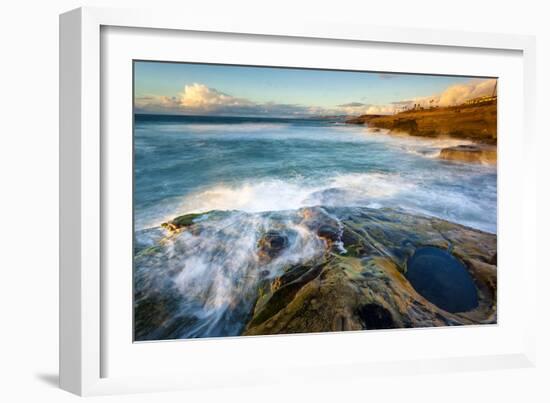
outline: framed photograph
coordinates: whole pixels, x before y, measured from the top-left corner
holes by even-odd
[[[534,278],[538,267],[528,248],[535,234],[532,150],[534,75],[534,39],[525,36],[316,24],[280,27],[277,23],[209,21],[153,12],[86,8],[68,12],[60,17],[60,212],[60,381],[62,388],[83,395],[165,390],[290,381],[297,375],[313,379],[368,375],[530,366],[534,361]]]

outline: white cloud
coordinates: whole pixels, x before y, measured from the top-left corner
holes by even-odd
[[[179,95],[179,105],[185,109],[195,109],[208,111],[209,110],[221,107],[235,107],[252,106],[254,103],[246,99],[234,97],[223,93],[215,89],[207,87],[207,86],[203,84],[195,83],[190,85],[186,85],[183,90]]]
[[[179,101],[176,97],[162,96],[151,95],[151,96],[136,97],[134,102],[137,109],[150,109],[154,110],[159,109],[172,109],[177,107]]]
[[[363,104],[351,105],[354,103],[351,103],[347,105],[339,105],[337,110],[332,113],[336,114],[355,115],[372,114],[391,114],[396,111],[396,107],[393,105],[381,105],[367,104]]]
[[[479,97],[492,95],[495,88],[496,79],[481,80],[473,80],[467,83],[453,85],[444,90],[442,93],[424,97],[418,97],[407,100],[393,102],[389,104],[374,105],[370,104],[364,104],[353,102],[347,104],[339,105],[339,108],[345,113],[354,115],[367,114],[392,114],[412,107],[417,104],[423,107],[437,106],[441,107],[450,106],[461,104],[468,100]]]
[[[488,79],[483,81],[473,80],[468,83],[452,85],[446,89],[441,93],[430,96],[414,98],[410,100],[394,103],[396,111],[406,108],[412,107],[415,103],[423,107],[437,106],[442,107],[458,105],[475,98],[479,97],[492,95],[495,89],[496,79]]]
[[[454,85],[446,89],[439,97],[437,101],[439,106],[450,106],[460,104],[470,99],[479,97],[492,95],[495,88],[496,79],[489,79],[480,82],[476,80],[466,84],[462,84]]]
[[[291,104],[280,104],[272,102],[259,103],[243,98],[236,97],[217,90],[200,83],[194,83],[186,86],[176,97],[156,96],[154,95],[135,98],[135,102],[136,112],[142,112],[149,113],[153,112],[193,114],[209,114],[251,116],[307,116],[313,114],[313,109],[299,105]]]

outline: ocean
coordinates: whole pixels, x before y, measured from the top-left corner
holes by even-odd
[[[278,211],[318,205],[339,206],[395,207],[415,213],[430,215],[492,233],[496,233],[497,175],[496,166],[468,164],[439,160],[437,156],[442,147],[468,143],[463,140],[448,139],[442,140],[390,135],[382,131],[375,132],[361,126],[315,120],[188,116],[136,115],[134,160],[135,184],[134,206],[136,229],[150,228],[181,214],[214,210],[236,210],[248,212]]]

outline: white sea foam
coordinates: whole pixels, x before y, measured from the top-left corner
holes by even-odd
[[[338,175],[331,179],[329,184],[329,188],[346,189],[355,192],[362,197],[377,199],[391,197],[399,193],[412,190],[415,185],[405,180],[398,174],[393,174],[375,173],[358,173]]]
[[[299,182],[289,182],[281,180],[269,180],[256,183],[246,182],[238,186],[217,185],[204,191],[192,194],[184,198],[180,210],[185,213],[196,212],[201,212],[213,210],[236,210],[248,212],[275,211],[295,209],[303,206],[305,198],[316,188],[308,187],[303,187]]]
[[[366,205],[396,196],[400,193],[411,190],[416,186],[395,174],[371,173],[338,175],[320,180],[317,185],[308,184],[300,179],[287,181],[279,180],[264,180],[256,182],[245,182],[237,186],[217,185],[205,190],[184,197],[178,209],[179,214],[202,212],[214,210],[237,210],[251,213],[258,212],[291,210],[311,206],[320,205],[337,206]]]
[[[216,210],[227,211],[240,211],[249,213],[292,210],[314,206],[364,206],[373,208],[386,207],[402,208],[414,212],[420,212],[488,231],[495,231],[491,209],[483,211],[488,207],[475,202],[458,187],[455,192],[451,189],[434,186],[432,181],[445,183],[451,181],[461,182],[461,175],[436,171],[431,173],[429,178],[419,173],[409,176],[392,173],[350,173],[331,176],[314,181],[296,178],[290,180],[270,179],[254,181],[245,181],[236,185],[218,184],[174,200],[170,204],[160,206],[143,227],[156,226],[178,215]],[[479,221],[479,217],[486,217],[486,222]]]
[[[428,158],[435,158],[439,156],[440,151],[444,148],[472,144],[470,140],[452,138],[450,137],[439,137],[435,138],[412,136],[405,133],[393,133],[389,134],[390,131],[386,129],[378,129],[366,128],[363,133],[368,137],[370,141],[377,141],[406,152],[412,154]]]
[[[175,285],[185,302],[176,314],[199,319],[196,323],[189,326],[179,337],[209,336],[239,334],[241,321],[232,319],[236,315],[247,315],[256,297],[258,282],[263,278],[273,278],[282,274],[285,267],[307,262],[322,255],[325,249],[324,242],[310,229],[296,221],[296,214],[292,213],[275,218],[256,214],[233,213],[222,218],[205,220],[200,223],[201,229],[200,233],[183,232],[165,242],[169,257],[158,272],[157,276],[165,276]],[[258,243],[262,235],[274,228],[283,228],[288,237],[288,247],[268,262],[261,261],[258,255]]]

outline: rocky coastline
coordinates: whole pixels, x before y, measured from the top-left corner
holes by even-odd
[[[461,145],[459,149],[443,149],[439,158],[472,163],[487,163],[492,164],[496,163],[497,127],[497,100],[479,104],[466,104],[448,107],[409,110],[391,115],[363,115],[346,120],[346,124],[355,124],[366,125],[371,128],[386,129],[391,133],[405,133],[412,136],[427,137],[454,138],[467,140],[468,144]]]

